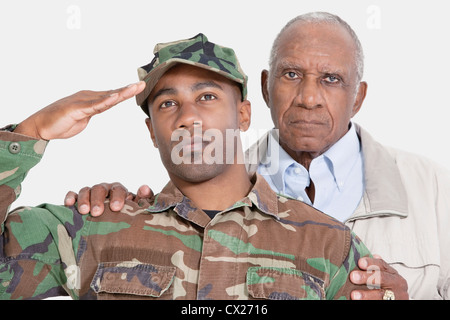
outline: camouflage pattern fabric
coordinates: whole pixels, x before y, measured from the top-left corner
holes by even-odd
[[[143,201],[138,204],[128,202],[120,213],[110,212],[107,205],[105,214],[97,218],[79,214],[76,207],[69,208],[47,204],[36,207],[22,207],[7,214],[9,208],[26,173],[41,157],[45,143],[40,141],[20,141],[21,151],[12,155],[8,145],[20,138],[12,133],[0,132],[0,180],[2,195],[0,199],[2,228],[0,240],[0,299],[38,299],[66,294],[76,299],[349,299],[351,291],[356,288],[348,279],[348,274],[357,267],[357,259],[370,254],[366,247],[347,227],[304,203],[275,194],[263,178],[257,175],[253,176],[254,187],[246,197],[212,219],[179,191],[171,182],[150,202]]]
[[[226,78],[238,83],[240,85],[243,101],[247,96],[247,86],[248,78],[241,67],[233,49],[210,42],[204,34],[200,33],[194,37],[188,39],[165,43],[160,43],[155,46],[154,51],[154,57],[150,63],[137,69],[138,73],[139,79],[146,82],[146,87],[141,93],[136,96],[136,102],[142,109],[149,116],[146,100],[154,87],[164,73],[176,64],[182,63],[191,65],[212,71],[218,73]]]

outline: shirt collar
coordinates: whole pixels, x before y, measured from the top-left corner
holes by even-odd
[[[330,164],[329,168],[335,179],[338,189],[341,189],[350,175],[352,169],[361,152],[361,148],[359,139],[354,126],[351,122],[351,126],[347,133],[322,155],[328,159]]]
[[[279,137],[277,133],[277,129],[272,129],[269,135],[268,140],[268,150],[274,150],[274,148],[278,148],[278,157],[274,156],[270,158],[271,162],[267,164],[273,168],[278,168],[277,173],[270,175],[270,176],[276,188],[280,193],[284,194],[286,193],[285,186],[285,181],[284,176],[286,169],[297,162],[279,145]]]
[[[147,212],[156,213],[163,212],[171,208],[181,217],[198,225],[204,227],[209,223],[210,218],[188,198],[182,194],[180,190],[170,181],[163,189],[160,193],[156,195],[152,205],[147,208]],[[255,206],[261,211],[278,219],[278,195],[272,190],[263,177],[258,174],[254,173],[251,179],[253,186],[248,195],[225,210],[222,213],[244,206],[250,207]]]

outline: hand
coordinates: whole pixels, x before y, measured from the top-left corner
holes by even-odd
[[[141,186],[138,190],[137,195],[130,193],[122,184],[118,183],[103,183],[95,185],[91,188],[87,187],[82,188],[77,195],[75,192],[69,191],[66,195],[64,203],[67,206],[72,206],[78,201],[78,211],[82,214],[88,214],[90,211],[92,216],[100,216],[104,211],[104,203],[107,198],[109,198],[110,202],[109,206],[112,211],[120,211],[124,206],[126,199],[138,203],[140,199],[144,199],[153,197],[153,193],[149,186],[145,185]]]
[[[408,300],[409,296],[407,291],[408,287],[406,280],[392,267],[388,264],[378,255],[374,255],[373,258],[367,258],[365,257],[358,260],[358,265],[362,271],[355,270],[350,273],[350,281],[355,284],[364,285],[368,287],[364,290],[353,290],[350,297],[354,300],[382,300],[385,290],[390,290],[394,292],[396,300]]]
[[[92,116],[104,112],[117,104],[138,94],[145,88],[145,82],[142,81],[119,89],[107,91],[81,91],[75,94],[57,101],[50,105],[40,110],[19,124],[13,132],[23,134],[38,139],[50,140],[55,139],[64,139],[72,137],[76,135],[85,129]]]

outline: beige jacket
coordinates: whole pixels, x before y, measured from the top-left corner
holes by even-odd
[[[410,299],[450,299],[450,173],[445,169],[423,157],[381,145],[359,126],[355,124],[362,145],[365,173],[365,190],[363,198],[359,206],[353,214],[345,223],[361,238],[372,253],[381,255],[384,260],[390,264],[408,281]],[[247,151],[248,171],[256,171],[259,162],[264,156],[267,149],[267,136],[264,136]]]

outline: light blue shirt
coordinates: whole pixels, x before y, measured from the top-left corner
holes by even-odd
[[[280,146],[277,139],[278,135],[270,132],[268,142],[268,150],[278,146],[279,155],[266,164],[262,163],[258,166],[258,171],[266,180],[275,192],[303,201],[308,204],[342,222],[349,218],[356,209],[362,198],[364,190],[364,179],[363,160],[360,143],[354,126],[352,123],[350,130],[328,150],[318,157],[311,161],[309,173],[303,165],[298,163]],[[314,182],[315,196],[314,203],[312,203],[305,191],[311,180]],[[274,168],[278,168],[275,174],[270,174]]]

